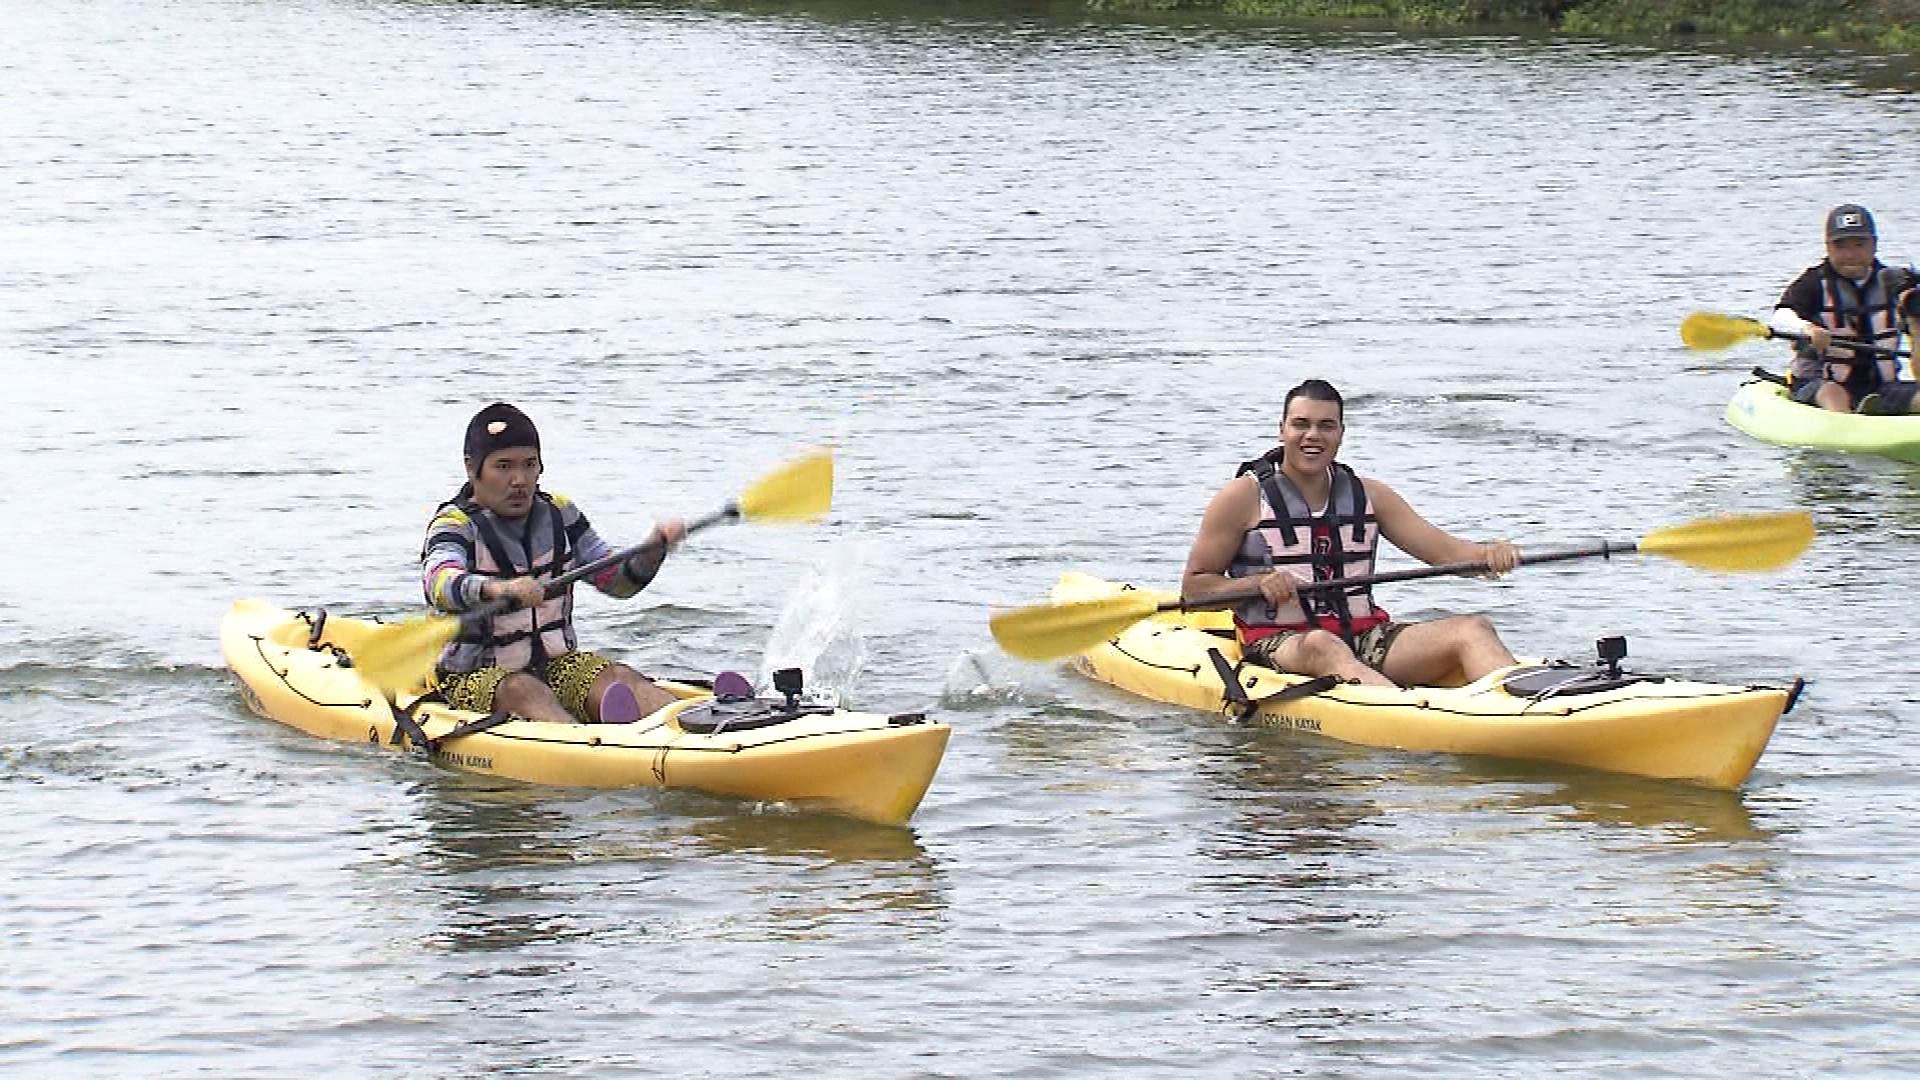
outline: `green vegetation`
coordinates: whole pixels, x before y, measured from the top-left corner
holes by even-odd
[[[1409,26],[1441,27],[1483,24],[1554,23],[1572,4],[1559,0],[1088,0],[1088,6],[1096,10],[1215,10],[1233,14],[1279,18],[1374,20]]]
[[[1920,52],[1920,0],[1829,0],[1817,3],[1788,3],[1777,0],[1598,0],[1570,6],[1559,25],[1568,32],[1606,34],[1705,34],[1734,37],[1811,38]]]
[[[1823,40],[1920,53],[1920,0],[1642,0],[1085,0],[1093,10],[1203,10],[1270,18],[1374,20],[1405,26],[1456,27],[1479,25],[1543,25],[1572,33],[1663,37],[1699,34],[1721,37]]]

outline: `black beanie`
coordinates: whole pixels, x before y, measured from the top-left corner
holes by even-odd
[[[538,433],[531,420],[517,408],[507,403],[495,403],[484,408],[474,415],[467,426],[464,443],[464,455],[472,461],[474,468],[479,467],[491,453],[504,448],[523,447],[540,448]]]

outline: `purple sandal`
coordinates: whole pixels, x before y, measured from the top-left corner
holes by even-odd
[[[623,683],[615,682],[603,693],[598,710],[598,722],[602,724],[630,724],[638,721],[641,717],[640,707],[633,691]]]

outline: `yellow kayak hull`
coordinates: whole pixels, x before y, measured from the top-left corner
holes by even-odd
[[[644,787],[696,790],[717,795],[787,804],[888,825],[903,825],[917,809],[943,757],[951,728],[913,713],[896,716],[824,708],[748,729],[701,733],[681,727],[714,699],[703,686],[664,682],[681,699],[631,725],[554,724],[519,720],[445,741],[430,751],[435,761],[448,767],[538,784],[598,788]],[[403,734],[393,706],[341,661],[341,654],[376,624],[337,616],[324,618],[318,641],[311,644],[314,617],[257,600],[241,600],[221,622],[222,650],[248,706],[255,714],[324,738],[419,751]],[[430,741],[479,716],[409,694],[398,698]]]
[[[1788,689],[1740,687],[1673,679],[1639,682],[1613,689],[1536,698],[1506,691],[1503,680],[1531,666],[1522,664],[1459,687],[1385,688],[1343,684],[1301,698],[1259,705],[1248,722],[1374,747],[1544,761],[1731,790],[1745,782],[1792,698]],[[1241,658],[1229,615],[1221,612],[1165,613],[1142,621],[1071,662],[1087,676],[1152,700],[1233,715],[1222,680],[1207,652],[1217,649],[1230,666]],[[1053,603],[1108,597],[1125,586],[1071,571],[1052,590]],[[1249,664],[1238,675],[1247,697],[1255,701],[1309,680]],[[1149,593],[1159,600],[1175,599],[1173,593]]]

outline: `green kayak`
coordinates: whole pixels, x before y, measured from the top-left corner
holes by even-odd
[[[1906,461],[1920,462],[1920,415],[1880,416],[1835,412],[1791,401],[1785,387],[1770,378],[1759,378],[1743,383],[1726,408],[1725,419],[1734,427],[1758,439],[1777,445],[1880,455]]]

